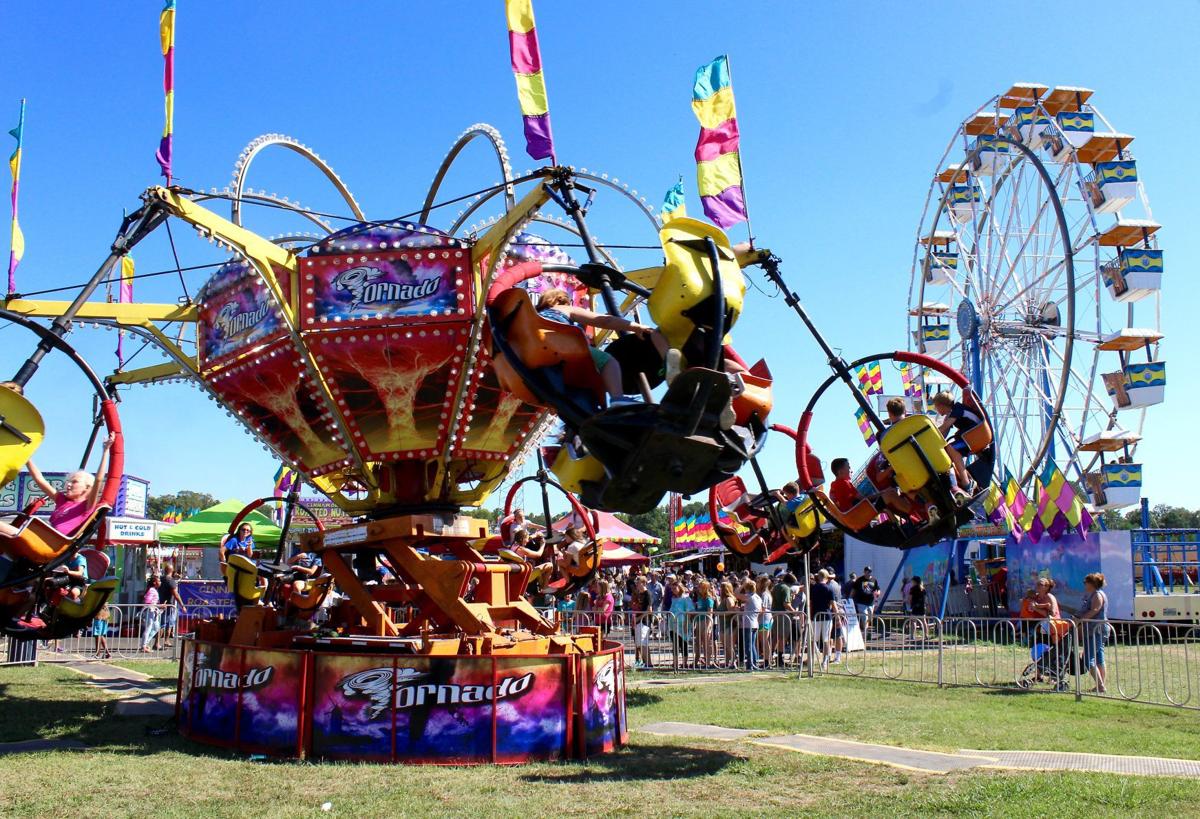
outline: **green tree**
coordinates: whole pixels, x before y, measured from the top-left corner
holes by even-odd
[[[194,510],[198,511],[217,504],[218,500],[209,494],[184,490],[178,493],[152,496],[147,499],[147,518],[154,520],[161,520],[168,509],[173,508],[181,512],[185,515]]]

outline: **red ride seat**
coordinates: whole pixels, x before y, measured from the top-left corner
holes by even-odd
[[[498,295],[489,306],[496,318],[494,323],[504,334],[505,341],[526,368],[537,369],[561,366],[563,382],[568,387],[588,392],[598,407],[604,407],[607,393],[592,358],[588,338],[580,328],[547,319],[538,314],[525,290],[513,287]],[[494,361],[495,371],[502,387],[527,403],[540,406],[542,402],[531,392],[512,365],[496,349]]]

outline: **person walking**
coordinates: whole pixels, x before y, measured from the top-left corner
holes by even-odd
[[[160,628],[161,616],[160,598],[158,590],[160,581],[157,574],[150,576],[143,598],[143,632],[140,651],[148,654],[151,650],[151,646]]]
[[[155,650],[161,650],[164,644],[168,644],[176,637],[179,613],[184,610],[183,602],[178,590],[178,581],[175,576],[173,562],[168,561],[163,564],[162,576],[158,590],[160,601],[163,607],[162,616],[163,625],[156,636],[155,643]]]

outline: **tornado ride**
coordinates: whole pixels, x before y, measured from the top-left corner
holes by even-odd
[[[242,151],[230,189],[149,188],[122,224],[108,257],[71,303],[7,297],[4,314],[38,333],[40,346],[13,382],[24,384],[51,348],[73,354],[61,337],[83,321],[141,337],[167,360],[94,381],[109,431],[121,435],[113,397],[122,386],[184,379],[196,385],[309,485],[333,500],[355,523],[299,535],[299,551],[319,558],[319,572],[301,575],[287,550],[289,521],[304,510],[294,483],[278,551],[270,561],[230,554],[224,569],[237,617],[199,622],[182,650],[177,713],[180,732],[198,742],[281,756],[421,763],[499,763],[584,757],[626,743],[624,651],[596,629],[566,635],[524,597],[536,572],[542,592],[569,595],[595,574],[601,557],[594,533],[538,565],[489,537],[487,522],[462,511],[479,506],[530,456],[539,459],[538,484],[563,491],[572,507],[638,514],[656,507],[666,493],[710,493],[710,504],[732,509],[737,521],[721,534],[743,554],[773,554],[810,545],[825,518],[864,539],[904,548],[948,536],[969,513],[972,492],[953,492],[946,438],[925,414],[885,426],[855,369],[887,360],[941,372],[977,410],[985,433],[988,416],[959,371],[920,353],[894,352],[845,363],[821,337],[770,251],[738,244],[708,223],[677,217],[664,224],[625,186],[603,174],[557,164],[513,176],[503,140],[491,126],[475,125],[461,135],[438,170],[422,206],[407,217],[369,221],[344,183],[314,152],[288,136],[266,134]],[[764,360],[748,366],[732,345],[750,266],[758,266],[813,335],[832,368],[794,430],[770,422],[773,384]],[[171,223],[184,223],[228,253],[193,299],[185,289],[177,303],[114,303],[91,298],[139,243],[164,234],[176,255]],[[895,486],[863,492],[861,509],[840,509],[827,493],[811,433],[816,404],[840,382],[881,444],[874,456]],[[330,215],[246,187],[253,159],[269,148],[287,150],[310,162],[329,180],[353,216],[336,231]],[[626,271],[589,229],[588,215],[600,193],[627,205],[655,231],[655,264]],[[37,525],[31,522],[5,549],[11,561],[0,590],[25,589],[84,547],[83,531],[41,554],[18,553]],[[6,420],[2,468],[15,472],[42,434],[37,412],[12,389],[0,393]],[[494,150],[502,181],[471,194],[439,201],[439,189],[470,143]],[[755,458],[774,429],[796,448],[800,499],[777,503]],[[255,206],[307,220],[323,232],[265,238],[243,225],[243,210]],[[588,328],[553,320],[530,297],[548,292],[603,319]],[[970,468],[980,487],[991,477],[989,433],[978,436]],[[588,257],[581,263],[531,231],[533,224],[566,234]],[[110,502],[120,472],[120,447],[115,445],[103,496]],[[435,211],[456,202],[465,208],[443,228],[431,226]],[[340,597],[319,629],[312,620],[336,584]],[[888,501],[902,495],[919,513],[901,515]],[[748,492],[737,473],[749,463],[758,487]]]
[[[45,336],[42,347],[67,347],[58,338],[80,321],[133,333],[165,352],[166,362],[117,372],[96,385],[106,401],[123,385],[186,379],[196,384],[293,470],[357,522],[300,536],[301,550],[318,555],[323,570],[305,579],[297,575],[282,545],[272,561],[229,555],[224,572],[238,615],[199,623],[182,652],[178,704],[179,730],[199,742],[273,755],[435,763],[509,762],[580,757],[613,749],[626,741],[623,650],[594,630],[566,635],[523,597],[536,567],[501,551],[488,537],[487,522],[459,512],[479,505],[560,424],[539,483],[564,489],[573,507],[633,512],[654,508],[666,492],[699,493],[735,474],[764,442],[771,384],[764,363],[732,378],[724,370],[745,287],[738,256],[721,230],[696,220],[675,219],[660,229],[665,264],[624,272],[588,229],[586,216],[598,188],[617,193],[659,232],[658,221],[645,205],[608,177],[557,165],[512,177],[501,136],[488,126],[474,126],[462,135],[439,170],[418,219],[368,221],[337,175],[307,148],[278,134],[256,139],[240,157],[232,191],[203,193],[179,187],[152,187],[123,222],[109,256],[70,304],[9,297],[5,313]],[[132,250],[171,222],[183,222],[231,253],[194,297],[177,303],[105,303],[91,298]],[[261,201],[325,225],[324,218],[297,205],[243,188],[253,157],[271,147],[288,149],[312,161],[334,185],[358,221],[313,239],[293,233],[270,241],[242,226],[242,207]],[[682,351],[681,367],[655,401],[665,364],[651,339],[552,322],[536,311],[529,295],[563,289],[572,303],[619,316],[647,310],[668,344]],[[448,230],[429,226],[439,186],[462,149],[476,138],[495,149],[504,181],[478,193]],[[591,541],[539,580],[544,592],[569,594],[597,572],[601,550]],[[20,468],[41,430],[35,412],[14,389],[4,392],[6,416],[26,428],[5,451],[5,470]],[[84,532],[31,561],[16,555],[7,573],[21,590],[81,549]],[[612,337],[605,351],[621,365],[622,391],[641,393],[642,402],[614,401],[595,364],[593,345]],[[585,248],[583,265],[525,229],[533,221],[570,234]],[[342,597],[319,630],[311,620],[335,583]],[[504,209],[483,228],[462,228],[473,213],[488,205]],[[115,450],[105,497],[120,470]],[[41,521],[33,521],[13,543],[27,541]],[[228,219],[206,206],[231,202]],[[286,517],[306,511],[289,497]],[[396,582],[378,583],[382,564]],[[117,429],[115,408],[101,416]],[[35,320],[53,317],[52,331]]]

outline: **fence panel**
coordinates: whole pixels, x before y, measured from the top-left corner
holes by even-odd
[[[139,604],[109,604],[108,608],[108,620],[94,620],[75,634],[49,641],[37,640],[36,662],[84,662],[90,660],[177,659],[179,620],[175,606],[146,606]],[[0,664],[9,664],[10,646],[20,638],[8,636],[0,640]]]

